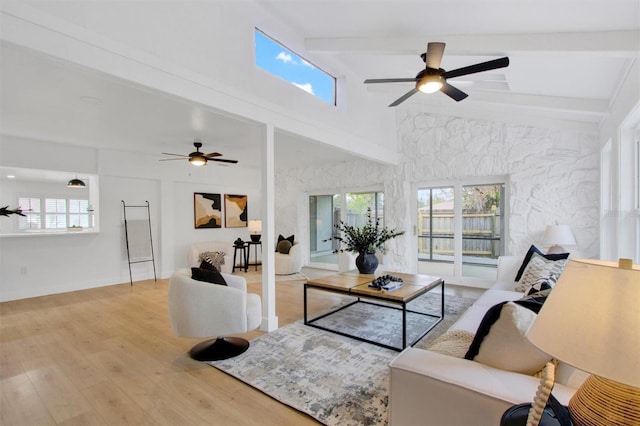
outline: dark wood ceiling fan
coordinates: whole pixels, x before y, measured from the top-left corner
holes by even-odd
[[[217,152],[207,153],[200,152],[200,148],[202,147],[202,142],[198,139],[196,139],[193,144],[197,151],[192,152],[187,155],[179,154],[168,153],[164,152],[161,154],[165,155],[177,157],[178,158],[165,158],[158,161],[163,161],[182,160],[186,159],[193,165],[198,166],[202,166],[206,165],[208,161],[211,161],[235,164],[239,162],[236,160],[217,158],[222,156],[222,154]]]
[[[472,65],[450,71],[446,71],[440,67],[445,47],[445,43],[439,42],[429,42],[427,46],[427,51],[420,56],[425,63],[426,67],[422,70],[414,78],[401,78],[367,79],[363,84],[380,83],[415,82],[415,87],[389,105],[389,107],[395,107],[409,98],[419,91],[426,93],[432,93],[439,90],[456,101],[461,101],[469,95],[447,82],[448,79],[505,67],[509,66],[509,58],[505,57],[498,59]]]

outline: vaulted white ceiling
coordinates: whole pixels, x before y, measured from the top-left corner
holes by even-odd
[[[457,105],[441,94],[414,96],[404,103],[404,107],[436,111],[443,107],[462,111],[468,107],[504,107],[539,116],[597,123],[607,114],[609,105],[634,60],[638,60],[640,53],[640,2],[633,0],[594,1],[572,0],[541,0],[453,1],[439,0],[417,1],[298,1],[264,0],[263,4],[306,35],[306,48],[320,58],[327,55],[336,56],[348,67],[363,78],[413,77],[425,66],[418,55],[425,51],[427,42],[436,41],[447,43],[441,67],[449,70],[505,56],[510,58],[510,67],[449,81],[471,96]],[[369,91],[379,93],[380,102],[388,104],[412,88],[412,83],[368,85]]]
[[[636,0],[476,0],[376,1],[354,0],[244,0],[247,7],[259,7],[285,21],[302,36],[306,53],[312,61],[340,79],[347,74],[361,80],[369,78],[413,77],[424,65],[419,56],[430,40],[447,43],[441,67],[448,70],[508,55],[510,67],[449,81],[471,95],[459,104],[440,93],[415,95],[399,107],[397,111],[415,110],[477,116],[487,112],[507,118],[516,116],[546,120],[566,120],[594,131],[607,112],[633,62],[640,59],[640,2]],[[227,157],[243,160],[246,166],[258,166],[257,141],[261,132],[259,124],[159,93],[7,43],[1,43],[2,133],[60,142],[155,152],[189,152],[193,136],[203,139],[205,151],[220,151]],[[345,161],[358,156],[316,143],[306,138],[281,132],[278,136],[276,161],[278,168],[304,164],[307,160],[315,162]],[[383,108],[411,88],[411,83],[367,85],[375,101]]]

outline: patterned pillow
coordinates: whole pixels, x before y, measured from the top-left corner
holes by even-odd
[[[568,259],[550,260],[536,253],[534,253],[525,270],[524,271],[520,280],[516,286],[515,291],[519,291],[524,292],[534,285],[541,279],[545,280],[552,286],[566,266],[567,260]]]
[[[534,281],[532,285],[525,290],[525,296],[531,295],[539,292],[545,290],[551,289],[555,285],[557,278],[552,274],[548,277],[541,277]]]
[[[221,265],[225,264],[224,257],[225,253],[220,251],[211,252],[207,251],[200,254],[198,260],[200,262],[204,261],[211,264],[219,271],[221,270]]]
[[[528,251],[525,256],[521,265],[514,280],[515,281],[519,281],[534,253],[536,253],[541,256],[549,260],[555,261],[556,260],[565,259],[569,257],[570,253],[559,253],[545,254],[538,249],[535,245],[531,245]]]

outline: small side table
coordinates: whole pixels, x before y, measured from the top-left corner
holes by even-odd
[[[249,247],[245,244],[241,246],[234,244],[234,253],[232,273],[233,271],[234,273],[236,268],[243,270],[247,273],[248,264],[247,266],[248,254],[247,248]],[[237,255],[240,251],[240,264],[237,263]]]
[[[262,264],[259,262],[257,256],[257,252],[258,246],[260,246],[260,250],[262,255],[262,242],[260,241],[255,242],[253,241],[244,241],[247,245],[246,259],[246,263],[247,267],[250,266],[255,266],[255,270],[257,271],[258,270],[258,266]],[[255,247],[254,248],[254,262],[249,262],[251,253],[251,246]]]

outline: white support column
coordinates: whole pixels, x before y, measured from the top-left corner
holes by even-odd
[[[275,259],[273,247],[275,247],[275,225],[274,221],[275,211],[275,192],[274,175],[275,171],[274,160],[274,127],[272,123],[266,124],[264,142],[262,146],[262,219],[263,223],[262,228],[263,249],[262,254],[262,303],[263,317],[261,327],[262,331],[270,332],[278,328],[278,319],[276,315],[275,274]]]
[[[174,208],[175,204],[173,188],[173,181],[164,177],[160,179],[160,210],[163,213],[158,215],[160,223],[152,225],[158,227],[159,231],[158,240],[154,241],[154,245],[160,248],[160,252],[156,254],[156,266],[158,278],[168,278],[176,268],[174,254],[175,248],[173,244],[167,244],[168,241],[175,241],[174,236],[174,225],[176,222],[174,218]]]

